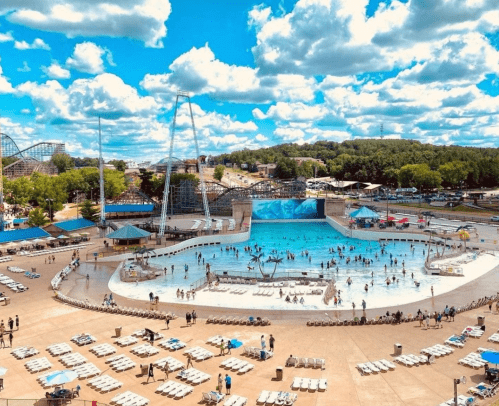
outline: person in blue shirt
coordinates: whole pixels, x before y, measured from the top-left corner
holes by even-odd
[[[227,373],[225,377],[226,393],[228,395],[230,395],[231,385],[231,378]]]

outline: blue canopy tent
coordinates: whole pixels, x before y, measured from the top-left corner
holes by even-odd
[[[350,212],[350,217],[354,218],[355,219],[379,219],[379,214],[371,210],[364,206],[359,209],[351,213]]]

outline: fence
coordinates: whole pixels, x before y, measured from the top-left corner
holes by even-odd
[[[276,272],[272,280],[274,281],[291,280],[289,279],[298,280],[311,280],[315,279],[320,280],[329,280],[334,279],[336,272],[332,271],[300,271]],[[259,272],[230,271],[230,273],[225,271],[224,270],[221,275],[218,271],[216,274],[219,278],[242,279],[254,279],[262,281],[270,280],[273,270],[267,273],[264,272],[265,277]]]
[[[71,406],[109,406],[111,405],[95,401],[75,399],[58,399],[47,399],[43,398],[39,399],[0,399],[0,406],[59,406],[71,404]]]
[[[207,285],[208,281],[207,277],[203,277],[190,284],[190,289],[192,290],[196,290],[201,289],[205,286]]]

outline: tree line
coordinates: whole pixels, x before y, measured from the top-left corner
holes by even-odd
[[[221,155],[215,158],[216,163],[245,163],[249,165],[250,170],[256,170],[256,162],[277,164],[275,176],[282,179],[287,179],[299,176],[311,177],[330,176],[340,180],[353,180],[381,184],[393,187],[416,187],[423,190],[438,187],[494,187],[499,185],[499,149],[452,146],[437,146],[413,140],[401,140],[368,139],[339,142],[321,141],[312,144],[284,144],[256,150],[243,150]],[[306,161],[300,166],[291,157],[309,157],[321,160],[326,164],[322,165],[315,162]]]

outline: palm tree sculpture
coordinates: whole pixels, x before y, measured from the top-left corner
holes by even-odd
[[[263,255],[263,253],[261,253],[257,255],[252,255],[252,257],[250,261],[250,263],[256,263],[258,266],[260,273],[261,271],[262,276],[265,276],[262,271],[261,266],[261,258]]]
[[[271,276],[271,279],[273,279],[275,273],[277,268],[278,264],[282,263],[283,259],[284,258],[272,257],[266,262],[273,262],[275,265],[274,270]]]

